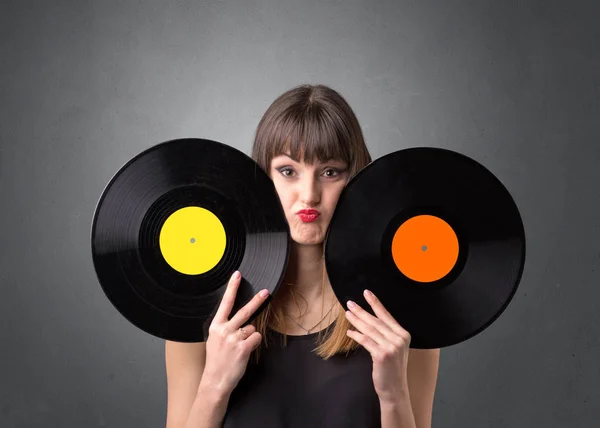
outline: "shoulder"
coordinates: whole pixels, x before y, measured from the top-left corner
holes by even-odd
[[[185,374],[186,379],[191,375],[199,377],[203,372],[206,355],[206,342],[189,343],[177,342],[167,340],[165,343],[165,360],[167,377],[174,382],[178,382],[181,374]]]
[[[409,363],[415,364],[418,366],[424,364],[433,364],[437,365],[439,361],[440,353],[440,348],[432,349],[421,349],[409,348]]]
[[[408,374],[409,387],[421,389],[425,388],[429,390],[435,387],[438,373],[440,356],[440,349],[415,349],[411,348],[409,351],[408,362]]]
[[[428,427],[431,426],[432,411],[436,386],[437,382],[440,356],[440,349],[414,349],[410,348],[409,352],[407,372],[407,379],[411,403],[415,417],[418,426]]]
[[[196,396],[204,368],[206,357],[206,345],[204,342],[194,343],[185,343],[169,341],[165,341],[165,363],[167,383],[167,427],[183,426],[188,417],[192,406]]]

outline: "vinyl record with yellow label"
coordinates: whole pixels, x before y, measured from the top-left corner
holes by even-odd
[[[525,234],[519,210],[507,189],[487,168],[467,156],[450,150],[430,147],[415,147],[394,152],[377,159],[354,176],[341,194],[329,227],[325,247],[326,268],[334,291],[340,302],[355,301],[373,315],[373,311],[363,296],[364,289],[372,290],[400,325],[411,334],[411,347],[427,349],[446,347],[466,340],[481,332],[495,321],[510,303],[521,279],[525,258]]]
[[[117,172],[102,193],[95,211],[91,234],[93,262],[102,289],[110,301],[125,318],[143,331],[164,339],[185,342],[204,342],[208,335],[208,326],[217,309],[230,277],[235,270],[240,270],[243,277],[231,315],[244,305],[260,290],[266,287],[273,295],[279,286],[288,262],[290,240],[289,227],[271,179],[250,157],[230,146],[211,140],[190,138],[167,141],[149,148],[132,159]],[[253,320],[270,300],[266,300],[248,321]]]

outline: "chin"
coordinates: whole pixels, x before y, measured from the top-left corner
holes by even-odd
[[[319,245],[324,243],[327,228],[327,224],[323,221],[316,223],[304,223],[295,218],[291,228],[291,239],[296,243],[300,245]]]
[[[291,238],[296,244],[303,245],[318,245],[323,244],[324,240],[324,236],[320,233],[311,235],[292,233]]]
[[[309,240],[303,239],[305,240],[300,240],[292,238],[292,240],[296,245],[307,246],[312,246],[321,245],[323,244],[323,240]]]

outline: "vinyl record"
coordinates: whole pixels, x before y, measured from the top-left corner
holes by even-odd
[[[375,314],[362,295],[364,289],[372,290],[402,327],[411,334],[411,347],[425,349],[446,347],[466,340],[481,332],[495,321],[510,303],[521,279],[525,258],[525,234],[519,210],[507,189],[488,169],[467,156],[445,149],[426,147],[416,147],[393,152],[370,163],[351,180],[341,194],[329,227],[325,247],[326,268],[334,291],[339,301],[345,305],[348,299],[355,301],[370,313]]]
[[[271,179],[249,156],[227,145],[211,140],[190,138],[172,140],[155,145],[136,156],[121,168],[110,181],[100,197],[94,215],[91,234],[93,263],[102,289],[115,308],[130,322],[145,332],[164,339],[185,342],[202,342],[208,337],[208,327],[217,309],[230,277],[235,270],[240,270],[243,276],[231,316],[264,287],[274,294],[279,285],[288,262],[290,239],[289,227]],[[250,317],[251,322],[269,302],[270,298]]]

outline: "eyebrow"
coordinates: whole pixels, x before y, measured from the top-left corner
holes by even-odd
[[[298,163],[300,163],[300,159],[297,158],[290,155],[292,154],[288,153],[284,153],[283,155],[293,160]]]
[[[300,160],[294,157],[292,157],[290,153],[283,153],[277,156],[285,156],[294,161],[298,163],[300,163]],[[341,162],[345,164],[344,160],[331,158],[323,161],[322,163],[333,162]]]

